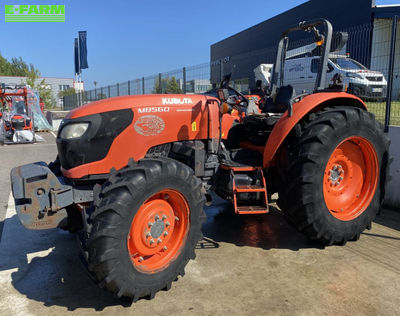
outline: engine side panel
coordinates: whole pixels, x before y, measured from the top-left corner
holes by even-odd
[[[314,110],[329,104],[342,105],[350,105],[367,109],[366,106],[362,100],[355,96],[344,92],[323,92],[319,93],[315,93],[305,97],[300,101],[294,104],[293,109],[293,114],[290,118],[287,111],[285,112],[273,129],[269,137],[266,145],[264,149],[263,166],[264,168],[268,168],[274,161],[275,155],[283,142],[295,125],[303,119],[306,115]]]

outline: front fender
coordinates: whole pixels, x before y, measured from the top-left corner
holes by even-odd
[[[336,106],[352,106],[362,108],[366,110],[368,109],[362,100],[355,96],[344,92],[321,92],[309,95],[293,105],[293,114],[290,118],[287,111],[285,112],[273,129],[269,137],[266,145],[264,149],[263,162],[263,167],[267,168],[273,165],[275,157],[281,145],[295,125],[301,121],[306,115],[312,112],[323,108],[323,107],[335,105]]]

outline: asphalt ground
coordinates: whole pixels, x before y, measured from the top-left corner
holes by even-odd
[[[217,198],[213,206],[206,208],[207,220],[203,227],[204,238],[197,246],[196,259],[188,264],[185,277],[173,283],[171,290],[159,292],[153,300],[140,300],[134,304],[114,298],[91,281],[81,264],[75,236],[60,230],[33,231],[27,230],[21,225],[15,212],[14,202],[10,195],[9,171],[14,166],[41,160],[49,162],[57,155],[52,134],[42,134],[47,142],[30,145],[16,145],[0,147],[0,184],[1,222],[3,226],[0,248],[0,315],[89,315],[255,315],[400,315],[400,212],[384,209],[377,218],[370,231],[365,231],[358,242],[350,242],[346,245],[323,248],[309,241],[286,222],[280,210],[272,204],[269,215],[235,215],[228,203]]]

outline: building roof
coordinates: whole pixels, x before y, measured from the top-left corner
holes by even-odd
[[[374,18],[391,18],[396,15],[400,16],[400,4],[394,4],[392,5],[379,5],[372,8],[372,13]]]
[[[72,80],[75,78],[61,77],[46,77],[45,77],[42,76],[37,78],[40,79],[38,78],[43,79],[49,78],[53,79],[67,79],[71,80],[72,78]],[[0,75],[0,77],[10,77],[23,78],[27,78],[27,76],[22,76],[6,75]]]

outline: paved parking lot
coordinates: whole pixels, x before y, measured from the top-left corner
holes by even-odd
[[[45,134],[46,143],[31,145],[17,145],[0,147],[0,202],[1,206],[0,221],[4,226],[0,246],[0,315],[61,315],[70,311],[79,315],[105,314],[132,315],[248,315],[252,314],[273,315],[400,315],[400,212],[384,209],[370,230],[363,233],[359,241],[349,243],[343,247],[335,246],[322,249],[316,244],[312,243],[287,224],[279,210],[273,206],[270,214],[255,216],[236,216],[225,202],[217,200],[215,205],[206,209],[208,218],[203,228],[205,238],[198,246],[196,261],[190,262],[186,269],[186,276],[174,283],[170,291],[158,293],[153,301],[141,300],[132,305],[124,301],[119,301],[97,287],[87,276],[78,259],[78,249],[74,236],[60,230],[38,231],[27,231],[19,223],[10,194],[8,174],[11,167],[25,163],[41,160],[51,161],[56,155],[53,135]]]

